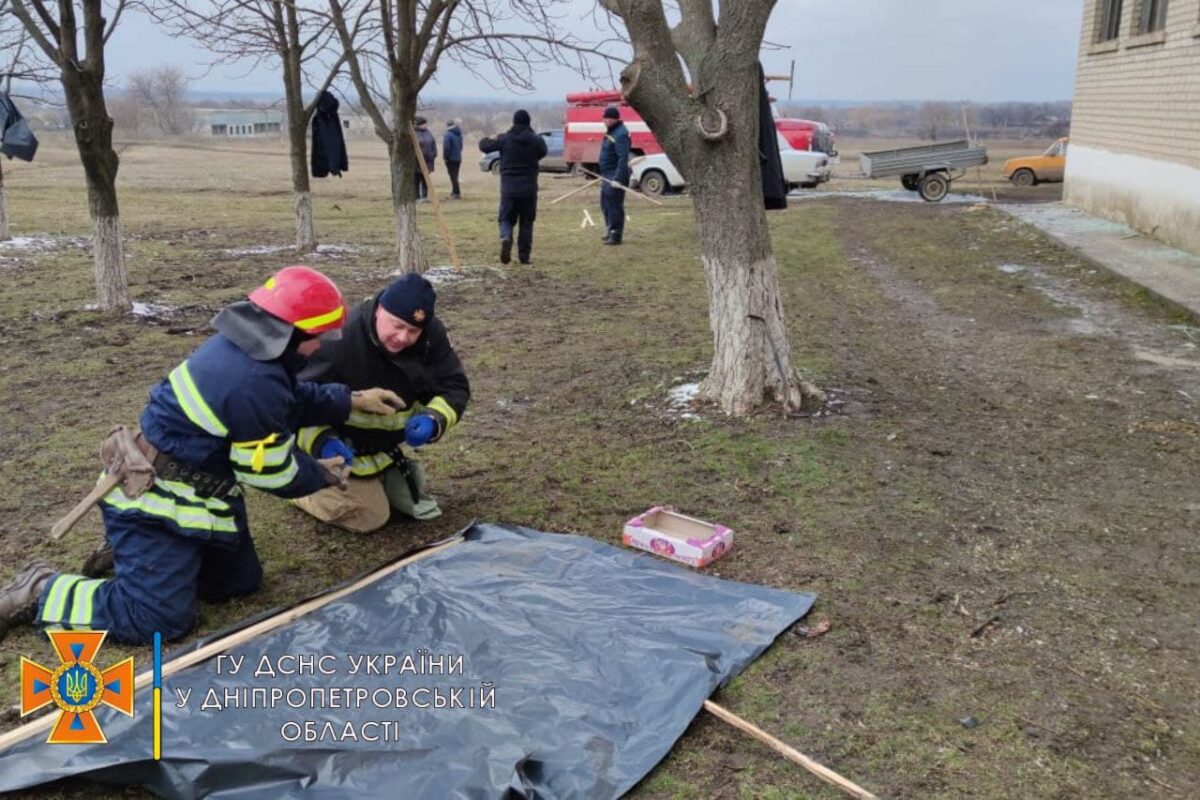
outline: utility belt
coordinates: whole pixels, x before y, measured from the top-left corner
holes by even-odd
[[[231,476],[222,476],[178,461],[159,451],[152,461],[156,475],[160,480],[177,481],[189,484],[198,496],[216,499],[227,499],[240,493],[240,487],[236,479]]]

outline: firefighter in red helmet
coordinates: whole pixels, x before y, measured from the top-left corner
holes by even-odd
[[[115,573],[111,580],[58,572],[43,560],[31,563],[0,591],[0,635],[16,622],[29,621],[44,626],[105,630],[116,639],[131,644],[149,643],[158,631],[168,640],[182,637],[196,625],[198,599],[216,603],[256,591],[263,573],[248,526],[243,487],[249,486],[285,497],[301,497],[330,485],[345,484],[340,469],[345,457],[321,461],[295,447],[295,433],[301,426],[342,423],[354,411],[391,414],[401,399],[384,389],[352,393],[342,384],[319,385],[297,380],[298,369],[320,347],[321,337],[337,337],[347,314],[341,294],[330,279],[309,267],[295,266],[280,270],[247,298],[223,309],[212,321],[216,332],[154,388],[140,419],[141,436],[131,441],[153,465],[152,483],[135,495],[122,482],[100,501],[107,544],[111,548]],[[112,457],[105,465],[116,473],[129,459]]]

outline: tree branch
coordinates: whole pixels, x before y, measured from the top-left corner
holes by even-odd
[[[127,4],[125,0],[119,0],[114,13],[112,20],[103,36],[103,43],[106,44],[115,30],[123,12]]]
[[[52,45],[49,40],[33,18],[28,9],[24,4],[24,0],[12,0],[12,11],[21,23],[26,32],[35,43],[43,52],[49,60],[61,69],[63,65],[61,54],[56,46]]]

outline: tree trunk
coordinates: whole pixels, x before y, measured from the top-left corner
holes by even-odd
[[[424,272],[427,266],[426,257],[417,224],[415,175],[418,169],[411,139],[408,132],[415,114],[416,98],[401,97],[397,103],[397,92],[393,91],[393,104],[392,134],[389,149],[392,197],[398,267],[400,272]]]
[[[2,163],[0,163],[0,242],[9,240],[11,236],[7,207]]]
[[[86,71],[63,71],[62,79],[77,146],[86,177],[90,215],[94,226],[93,255],[99,307],[104,311],[124,311],[131,308],[115,182],[120,161],[112,146],[113,120],[107,115],[101,80]]]
[[[294,198],[296,242],[296,248],[299,253],[311,253],[317,246],[310,192],[307,137],[310,118],[305,109],[303,94],[301,51],[299,42],[289,39],[289,45],[279,51],[284,70],[285,100],[288,118],[289,150]],[[298,40],[299,35],[296,28],[295,9],[289,7],[288,12],[291,25],[289,36]]]
[[[296,248],[299,253],[309,253],[315,250],[317,245],[311,199],[308,169],[307,134],[307,124],[294,122],[296,118],[293,113],[303,115],[303,108],[298,108],[294,113],[289,107],[289,124],[290,156],[294,197]]]
[[[728,415],[745,415],[766,401],[781,403],[785,410],[797,410],[819,404],[824,397],[797,373],[793,365],[781,298],[776,261],[771,248],[756,162],[757,146],[747,153],[745,135],[721,148],[730,152],[705,159],[693,191],[701,254],[709,291],[709,305],[714,351],[710,370],[700,389],[701,396],[714,402]],[[705,192],[704,185],[725,189]]]

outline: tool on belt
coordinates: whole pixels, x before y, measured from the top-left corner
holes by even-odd
[[[70,512],[55,524],[51,530],[51,537],[57,540],[73,527],[88,511],[119,485],[123,494],[130,499],[136,499],[150,489],[156,478],[187,483],[201,496],[223,499],[239,492],[240,488],[232,476],[225,477],[183,464],[160,452],[146,440],[139,430],[115,426],[100,445],[100,460],[105,472],[96,485]]]
[[[403,451],[402,444],[398,444],[385,454],[393,460],[393,465],[402,476],[409,489],[414,505],[418,503],[421,499],[414,470],[411,463]]]

